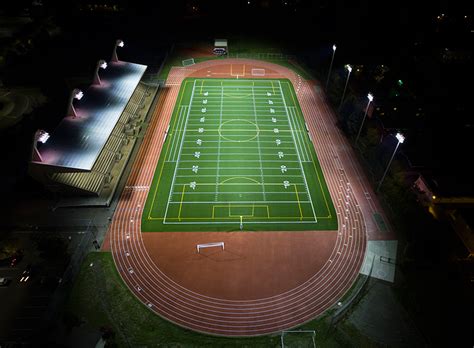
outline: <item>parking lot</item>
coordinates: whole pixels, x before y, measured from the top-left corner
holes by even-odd
[[[0,278],[7,278],[7,283],[0,287],[0,306],[2,315],[0,317],[0,343],[15,342],[28,342],[33,334],[40,328],[49,309],[49,305],[57,287],[62,285],[62,279],[65,268],[69,262],[69,257],[85,238],[86,233],[82,231],[65,231],[61,233],[33,229],[32,231],[18,231],[10,233],[23,249],[23,257],[16,265],[4,264],[0,265]],[[61,248],[65,251],[60,253]]]

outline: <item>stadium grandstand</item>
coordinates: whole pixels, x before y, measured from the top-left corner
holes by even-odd
[[[118,60],[116,52],[117,46],[123,47],[123,42],[118,39],[110,62],[98,61],[93,84],[83,92],[76,88],[72,93],[67,114],[50,135],[42,130],[38,130],[34,136],[31,159],[29,166],[30,175],[42,183],[51,191],[61,194],[62,199],[59,205],[109,205],[132,150],[157,88],[141,82],[147,66]]]

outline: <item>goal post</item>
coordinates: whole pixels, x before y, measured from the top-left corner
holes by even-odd
[[[265,76],[265,69],[261,68],[252,68],[251,71],[251,75],[254,76]]]
[[[200,250],[204,248],[219,247],[221,247],[223,251],[225,248],[224,242],[216,242],[212,243],[196,244],[197,252],[200,253]]]
[[[192,58],[183,60],[182,61],[183,68],[184,67],[190,66],[195,64],[194,58]]]

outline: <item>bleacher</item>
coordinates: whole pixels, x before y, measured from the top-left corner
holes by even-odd
[[[131,125],[134,121],[142,116],[139,112],[145,97],[149,95],[148,87],[142,84],[139,84],[113,130],[104,147],[92,168],[90,172],[54,173],[51,174],[51,180],[57,183],[62,184],[86,193],[98,195],[102,189],[111,179],[111,171],[115,162],[121,158],[121,147],[126,144],[129,136],[126,133],[127,124],[135,133],[139,131],[139,127]]]
[[[29,168],[30,174],[52,191],[75,196],[99,197],[106,195],[105,203],[109,202],[132,150],[157,88],[140,82],[147,66],[125,62],[110,62],[106,70],[102,73],[100,85],[92,85],[86,91],[83,98],[78,101],[74,107],[74,113],[66,116],[59,124],[46,143],[42,144],[36,134]]]

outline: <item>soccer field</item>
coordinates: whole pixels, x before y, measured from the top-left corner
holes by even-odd
[[[142,219],[142,231],[219,231],[306,230],[337,230],[337,217],[299,105],[290,81],[285,79],[216,79],[188,78],[183,81],[166,138],[149,192]]]

